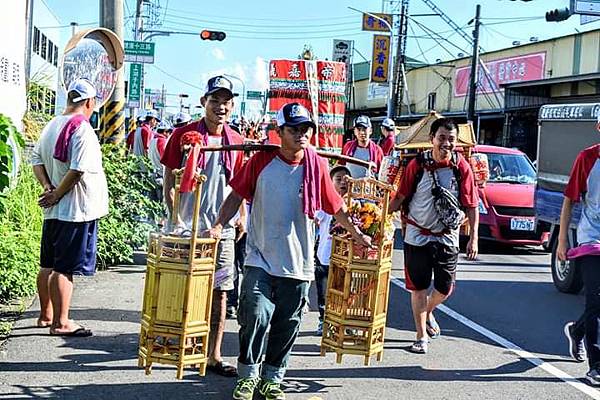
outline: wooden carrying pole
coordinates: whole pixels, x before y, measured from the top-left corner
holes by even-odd
[[[271,144],[238,144],[236,145],[226,145],[206,147],[201,147],[200,150],[205,152],[212,151],[271,151],[280,149],[280,146]],[[348,156],[339,154],[316,150],[317,154],[322,157],[332,159],[362,166],[370,169],[376,165],[371,162]]]

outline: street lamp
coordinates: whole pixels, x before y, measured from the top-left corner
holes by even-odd
[[[388,65],[388,91],[387,114],[387,118],[392,118],[393,110],[393,92],[392,88],[393,84],[393,55]],[[348,6],[348,8],[354,11],[364,14],[368,15],[376,19],[385,24],[388,29],[390,33],[390,54],[392,54],[391,50],[394,46],[391,46],[393,39],[393,29],[389,22],[382,18],[374,14],[368,12],[362,11],[352,7]]]
[[[240,113],[241,117],[244,117],[245,113],[245,98],[246,92],[245,85],[244,81],[240,78],[236,76],[229,74],[224,73],[221,75],[238,80],[242,85],[242,92],[243,90],[242,96],[242,100],[240,108]]]

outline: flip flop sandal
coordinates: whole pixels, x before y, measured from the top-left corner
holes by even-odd
[[[79,328],[73,331],[69,332],[58,332],[50,333],[51,336],[74,337],[89,337],[93,335],[92,331],[88,329],[81,327],[79,327]]]
[[[434,339],[438,338],[441,334],[441,330],[439,325],[435,319],[430,319],[426,321],[426,331],[429,336],[433,339]]]
[[[207,368],[210,371],[221,376],[228,377],[237,377],[238,375],[236,367],[226,362],[220,361],[213,365],[208,365]]]

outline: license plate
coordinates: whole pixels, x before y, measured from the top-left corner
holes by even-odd
[[[511,218],[511,222],[510,226],[511,230],[524,231],[534,231],[535,229],[535,220],[532,218]]]

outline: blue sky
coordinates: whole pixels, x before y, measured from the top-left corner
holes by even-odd
[[[228,35],[225,41],[204,41],[195,35],[176,35],[155,38],[156,48],[155,64],[146,68],[146,87],[158,89],[164,84],[168,93],[185,93],[190,95],[189,103],[197,105],[207,78],[224,72],[238,76],[245,82],[246,90],[264,90],[268,85],[267,64],[270,59],[285,58],[296,58],[305,44],[311,45],[319,59],[331,58],[332,39],[350,39],[355,41],[355,48],[366,57],[370,58],[372,33],[361,31],[361,16],[347,6],[371,12],[380,12],[394,6],[380,0],[314,0],[290,1],[280,0],[256,1],[238,0],[230,1],[152,0],[160,5],[157,15],[163,30],[195,32],[210,28],[225,31]],[[535,0],[528,2],[501,0],[434,0],[434,3],[470,34],[473,28],[466,26],[475,13],[475,4],[482,5],[482,20],[481,45],[487,51],[511,46],[513,41],[529,42],[530,37],[537,37],[541,40],[582,31],[600,28],[600,21],[580,26],[577,15],[562,23],[550,23],[543,20],[546,10],[568,6],[568,0]],[[446,60],[457,56],[461,49],[470,53],[469,45],[450,29],[441,18],[434,16],[414,16],[410,23],[407,50],[409,56],[432,63],[439,59]],[[72,21],[93,26],[98,24],[98,0],[81,0],[75,8],[72,0],[44,0],[65,26]],[[125,0],[126,39],[132,39],[133,19],[135,0]],[[420,14],[433,12],[420,0],[411,0],[409,14]],[[442,47],[428,37],[427,29],[437,32],[454,44],[445,42]],[[63,47],[70,35],[70,28],[60,28]],[[259,103],[250,101],[246,109],[256,110]],[[175,96],[167,98],[167,104],[179,104]],[[234,81],[237,89],[241,92],[241,83]],[[510,19],[532,17],[526,21]],[[363,61],[358,55],[354,61]]]

